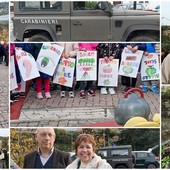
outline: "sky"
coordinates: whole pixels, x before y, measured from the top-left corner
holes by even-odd
[[[7,137],[9,136],[9,129],[0,129],[0,136]]]
[[[161,25],[170,25],[170,11],[169,13],[170,9],[170,1],[162,1],[161,6]]]

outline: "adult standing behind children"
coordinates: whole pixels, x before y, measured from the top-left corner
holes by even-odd
[[[47,168],[45,169],[56,168],[63,169],[67,167],[71,162],[70,154],[56,149],[54,148],[54,144],[56,136],[55,132],[53,128],[38,128],[36,134],[36,139],[38,143],[38,149],[28,154],[24,157],[24,167],[22,168],[33,168],[42,169]]]
[[[98,43],[78,43],[79,49],[79,51],[96,51],[96,46],[97,48]],[[93,81],[87,81],[86,86],[88,94],[88,95],[93,96],[95,96],[95,92],[93,88]],[[81,98],[85,98],[86,97],[85,88],[85,81],[80,81],[80,96]]]

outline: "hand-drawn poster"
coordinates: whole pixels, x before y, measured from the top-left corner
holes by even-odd
[[[16,58],[20,72],[21,76],[24,82],[25,81],[30,80],[40,76],[35,60],[31,54],[16,47],[15,50],[16,54]]]
[[[152,80],[156,80],[160,79],[160,75],[159,73],[160,71],[159,66],[158,55],[155,53],[151,53],[147,56],[143,56],[141,64],[141,80],[144,81]]]
[[[18,85],[19,86],[12,91],[14,93],[25,92],[26,90],[26,82],[22,80]]]
[[[77,58],[76,75],[76,80],[79,81],[87,81],[96,80],[97,78],[97,51],[79,51],[77,54]]]
[[[143,53],[144,52],[139,50],[134,53],[126,47],[125,47],[122,53],[122,55],[119,71],[119,75],[130,77],[136,78],[137,76],[138,71],[140,64],[143,54]]]
[[[100,60],[99,58],[99,65],[98,80],[98,86],[110,86],[114,87],[112,86],[117,86],[118,84],[118,69],[119,61],[118,59],[114,59],[108,63],[106,63],[105,59],[101,58]]]
[[[36,60],[38,68],[40,72],[45,73],[51,76],[53,75],[58,63],[64,49],[64,48],[56,44],[50,43],[43,43],[43,44],[39,53],[37,60]]]
[[[74,74],[75,64],[75,59],[73,58],[69,58],[67,59],[63,58],[61,59],[60,59],[59,63],[55,72],[53,79],[53,83],[56,83],[64,86],[71,87],[72,87],[73,83]]]
[[[16,78],[15,67],[14,60],[14,56],[10,56],[10,91],[13,90],[18,87]]]

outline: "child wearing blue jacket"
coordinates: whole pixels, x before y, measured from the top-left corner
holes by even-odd
[[[143,81],[142,90],[145,94],[148,90],[149,88],[153,93],[158,94],[159,92],[158,85],[159,81],[157,80],[151,80],[147,81]],[[146,51],[144,53],[145,56],[149,55],[149,53],[155,53],[156,51],[155,52],[155,47],[156,43],[146,43]]]

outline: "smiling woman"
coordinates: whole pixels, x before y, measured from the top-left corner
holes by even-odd
[[[93,136],[89,134],[80,134],[77,138],[75,142],[75,147],[76,153],[78,158],[71,163],[71,164],[67,166],[67,169],[80,169],[84,168],[91,169],[112,169],[112,167],[107,163],[105,159],[101,159],[101,157],[96,155],[95,153],[96,147],[96,143]]]

